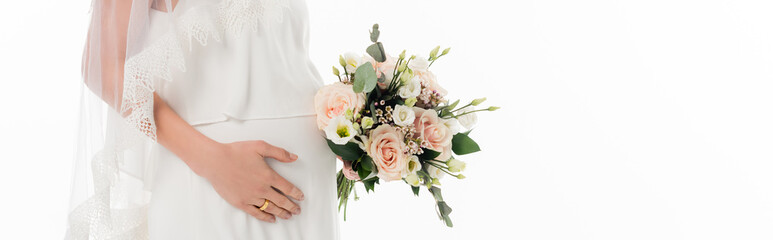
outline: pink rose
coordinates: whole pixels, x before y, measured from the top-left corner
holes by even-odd
[[[365,98],[364,94],[354,93],[352,86],[340,82],[336,82],[332,84],[324,86],[317,91],[314,100],[315,109],[317,116],[317,124],[319,129],[324,129],[332,118],[344,114],[347,109],[353,109],[353,113],[359,112],[365,104]]]
[[[356,180],[354,181],[360,180],[360,178],[357,172],[354,171],[352,167],[352,162],[350,161],[342,160],[339,156],[338,159],[342,161],[344,165],[342,169],[342,172],[345,177],[350,180]]]
[[[405,144],[402,135],[398,133],[396,129],[390,125],[383,124],[379,126],[371,132],[370,140],[368,142],[368,152],[378,169],[378,177],[386,181],[398,180],[402,179],[402,173],[406,164],[406,159],[404,155],[404,146]]]
[[[422,85],[426,87],[428,90],[432,91],[436,91],[442,96],[444,96],[448,94],[447,90],[440,86],[437,82],[436,76],[431,72],[429,71],[415,71],[414,73],[420,80]]]
[[[451,157],[451,141],[453,136],[451,131],[438,116],[436,111],[433,109],[426,110],[421,108],[415,107],[413,108],[416,117],[414,121],[414,126],[419,138],[422,142],[422,147],[428,148],[442,153],[435,159],[445,161]]]
[[[384,78],[386,79],[384,83],[380,82],[376,82],[380,89],[386,89],[389,83],[392,79],[393,74],[396,67],[396,63],[397,59],[387,54],[385,62],[378,62],[370,56],[368,55],[365,57],[367,61],[371,62],[373,65],[378,77],[382,76],[382,72],[386,77]]]

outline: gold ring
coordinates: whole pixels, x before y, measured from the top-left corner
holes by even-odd
[[[262,211],[263,211],[267,208],[269,204],[269,200],[268,199],[264,199],[264,201],[263,205],[258,208]]]

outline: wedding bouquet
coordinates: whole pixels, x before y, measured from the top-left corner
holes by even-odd
[[[449,216],[451,209],[442,198],[439,180],[446,174],[461,179],[465,178],[460,172],[465,169],[465,163],[453,155],[463,155],[479,151],[479,145],[469,137],[470,130],[477,121],[476,111],[495,111],[498,107],[475,109],[485,98],[476,99],[458,108],[459,100],[450,103],[445,97],[448,92],[438,84],[435,75],[428,69],[436,60],[450,52],[448,48],[442,51],[437,47],[430,52],[428,58],[414,56],[406,57],[405,50],[396,58],[386,54],[382,43],[378,41],[380,33],[376,23],[370,32],[370,40],[374,43],[366,49],[367,55],[348,53],[338,58],[343,72],[334,66],[333,71],[339,81],[319,89],[314,98],[319,130],[324,130],[330,149],[344,161],[344,168],[337,173],[339,209],[343,206],[345,220],[347,202],[356,182],[361,182],[369,193],[380,180],[389,181],[401,180],[411,186],[414,194],[418,196],[420,187],[426,187],[435,199],[437,213],[449,228],[453,226]]]

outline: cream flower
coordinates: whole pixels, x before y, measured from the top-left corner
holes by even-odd
[[[451,118],[449,119],[444,119],[443,122],[450,130],[451,131],[451,135],[454,135],[460,132],[462,127],[458,120],[455,118]]]
[[[458,111],[456,119],[458,119],[459,123],[469,130],[470,129],[477,123],[477,117],[476,113],[463,114],[465,113],[476,110],[473,106],[469,106],[464,108],[463,108]],[[461,115],[463,116],[458,116]]]
[[[455,172],[453,173],[464,171],[466,167],[466,163],[462,161],[455,159],[456,158],[451,158],[446,163],[449,169],[447,169],[451,172]]]
[[[359,66],[367,61],[367,58],[363,57],[363,56],[353,52],[348,52],[344,54],[344,60],[346,64],[345,68],[348,73],[354,73]]]
[[[409,184],[416,187],[420,185],[420,181],[418,175],[415,173],[410,173],[412,174],[408,174],[405,178],[405,181]]]
[[[314,98],[314,105],[317,116],[317,124],[319,129],[324,129],[328,124],[331,119],[337,116],[343,115],[346,111],[351,109],[353,112],[358,113],[365,104],[365,95],[362,93],[355,93],[352,88],[352,86],[339,82],[334,82],[336,83],[324,86],[318,90]]]
[[[438,168],[434,166],[427,164],[426,166],[425,164],[425,169],[429,176],[433,178],[440,179],[444,176],[445,176],[445,172]]]
[[[419,77],[415,77],[410,80],[405,82],[405,84],[398,89],[398,92],[399,96],[405,99],[413,97],[417,97],[421,92],[421,85]]]
[[[330,121],[328,126],[326,126],[324,130],[327,138],[336,144],[340,145],[344,145],[356,135],[356,131],[353,126],[352,122],[346,119],[342,115],[334,118]]]
[[[400,126],[406,126],[414,123],[415,118],[415,114],[412,108],[402,105],[397,104],[399,105],[395,105],[395,109],[393,111],[392,116],[395,123],[396,124]]]
[[[403,175],[407,176],[408,175],[413,174],[419,170],[421,169],[421,164],[418,157],[415,155],[408,155],[406,161],[406,165],[404,170],[403,171]]]
[[[419,57],[417,57],[415,58],[409,62],[408,66],[411,70],[416,71],[427,71],[428,67],[429,67],[429,63],[427,59]]]
[[[396,129],[390,125],[384,124],[379,126],[370,133],[370,139],[368,142],[368,152],[378,169],[378,177],[386,181],[398,180],[402,179],[402,172],[406,164],[406,159],[403,152],[404,147],[404,141],[402,135],[398,133]]]

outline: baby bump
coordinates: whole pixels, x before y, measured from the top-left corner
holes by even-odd
[[[178,158],[164,149],[159,149],[158,164],[149,213],[149,231],[157,237],[164,237],[157,234],[188,234],[197,239],[208,239],[207,236],[217,239],[315,239],[315,236],[337,236],[337,224],[335,178],[335,156],[328,148],[322,134],[316,127],[315,116],[309,116],[267,119],[245,120],[230,119],[226,121],[194,126],[197,130],[216,141],[223,143],[253,140],[263,140],[272,145],[283,148],[298,155],[296,162],[286,163],[267,158],[266,162],[279,174],[304,191],[305,199],[298,203],[303,211],[289,220],[280,220],[275,223],[263,223],[224,201],[214,190],[207,180],[196,175]]]

